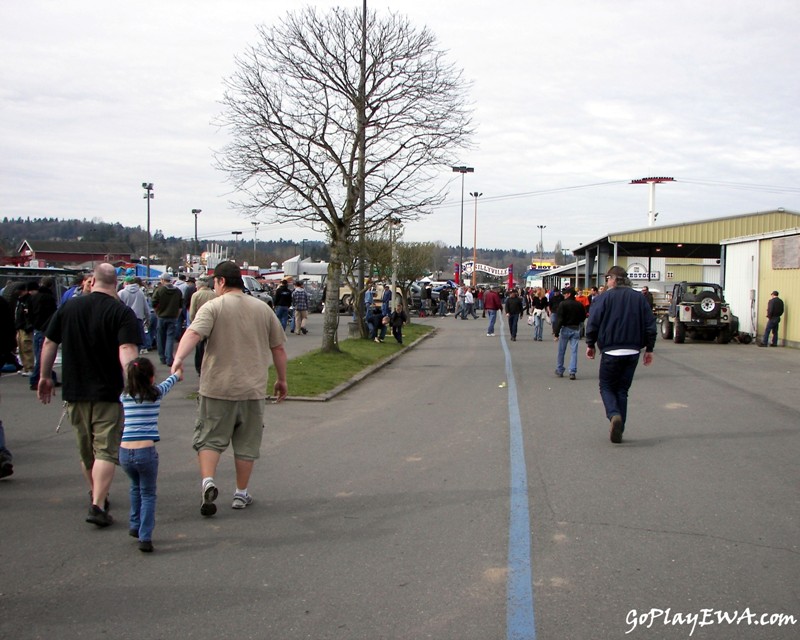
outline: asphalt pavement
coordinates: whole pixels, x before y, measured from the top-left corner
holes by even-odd
[[[213,518],[201,518],[199,476],[191,441],[196,409],[197,379],[191,371],[163,402],[155,553],[144,554],[127,534],[127,477],[119,470],[110,494],[115,525],[102,530],[84,522],[88,501],[70,425],[56,433],[61,404],[40,405],[21,376],[0,378],[0,410],[16,474],[0,482],[0,638],[126,638],[380,639],[497,640],[509,638],[574,639],[639,638],[796,638],[800,629],[800,434],[799,351],[750,345],[657,341],[654,365],[637,369],[623,445],[611,445],[597,389],[597,363],[580,355],[577,381],[554,377],[555,344],[533,342],[522,325],[518,342],[510,342],[504,325],[487,338],[485,319],[460,321],[451,317],[418,320],[438,327],[437,333],[330,402],[267,404],[263,448],[249,487],[257,502],[244,510],[232,510],[233,459],[225,453],[218,471],[219,511]],[[320,345],[321,316],[312,314],[309,336],[288,336],[290,358]],[[762,614],[793,614],[795,625],[782,627]],[[716,621],[721,612],[738,622]]]

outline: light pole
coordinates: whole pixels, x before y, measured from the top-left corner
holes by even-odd
[[[475,199],[474,218],[474,227],[473,250],[473,266],[471,284],[474,288],[477,284],[477,218],[478,198],[484,194],[477,192],[470,192],[469,195]]]
[[[396,247],[394,230],[395,226],[399,226],[402,222],[401,218],[394,218],[390,215],[389,219],[390,231],[391,266],[392,268],[391,288],[392,294],[392,307],[391,312],[395,309],[397,304],[396,299],[397,295],[396,291],[397,271],[397,264]]]
[[[474,172],[474,168],[465,166],[453,166],[451,171],[460,173],[462,175],[461,194],[461,201],[460,244],[459,271],[458,283],[460,286],[463,282],[463,229],[464,207],[464,182],[465,174]]]
[[[304,258],[305,254],[305,243],[309,240],[305,239],[302,239],[302,248],[300,258],[301,263]]]
[[[543,262],[543,229],[546,228],[546,225],[537,225],[537,227],[540,231],[540,262]]]
[[[199,253],[198,230],[198,214],[201,213],[201,209],[192,209],[191,212],[194,216],[195,220],[195,225],[194,230],[195,234],[195,254],[199,257]]]
[[[151,236],[150,231],[150,200],[154,198],[154,194],[153,191],[154,187],[153,183],[142,182],[142,188],[146,190],[143,196],[147,201],[147,229],[146,252],[147,267],[146,270],[146,277],[150,279],[150,240]]]
[[[235,260],[237,253],[238,255],[238,246],[239,236],[241,236],[243,232],[241,231],[233,231],[231,232],[235,237],[234,258]]]
[[[254,233],[253,262],[253,266],[257,265],[256,264],[256,252],[257,234],[258,228],[261,222],[253,221],[251,223],[254,227]]]

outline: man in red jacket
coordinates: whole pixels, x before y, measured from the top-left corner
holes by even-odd
[[[485,311],[489,314],[489,324],[487,330],[487,336],[491,337],[495,335],[494,330],[497,312],[502,309],[502,302],[497,291],[497,287],[493,285],[490,290],[484,294],[483,303]]]

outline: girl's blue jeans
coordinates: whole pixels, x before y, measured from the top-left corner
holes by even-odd
[[[130,489],[130,508],[129,529],[138,531],[140,541],[151,541],[155,522],[157,476],[158,472],[158,454],[155,446],[138,449],[119,448],[119,455],[120,465],[124,470],[131,480]]]

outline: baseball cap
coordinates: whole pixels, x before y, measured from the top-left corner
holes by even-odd
[[[224,261],[214,267],[214,278],[223,277],[227,280],[241,279],[241,270],[233,261]]]
[[[172,280],[172,276],[168,273],[164,273],[160,276],[160,280],[167,282],[171,282]]]

